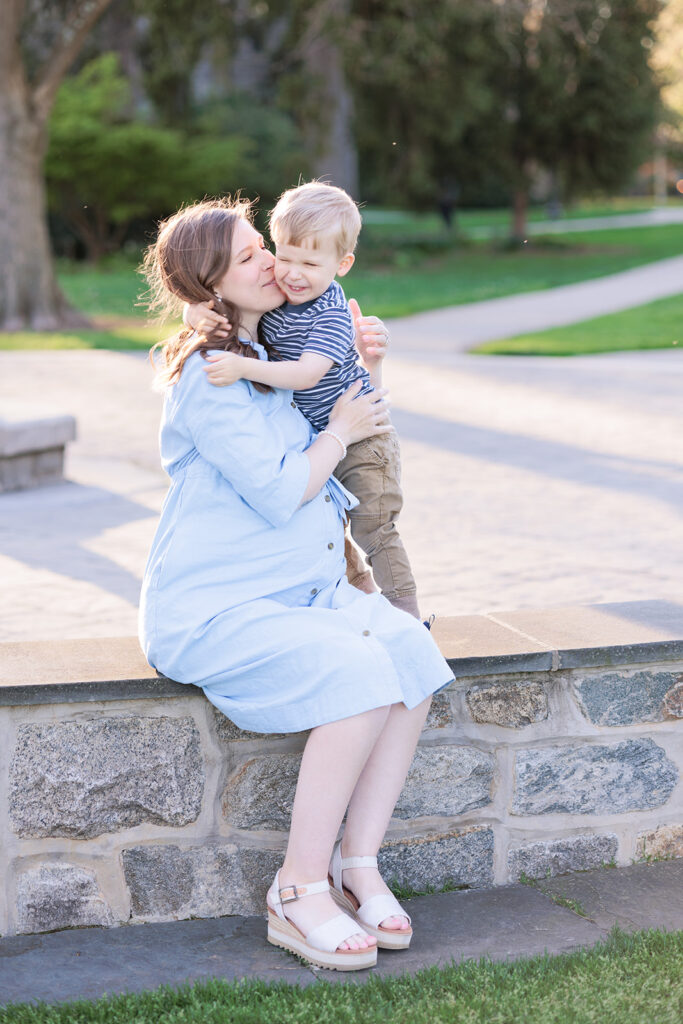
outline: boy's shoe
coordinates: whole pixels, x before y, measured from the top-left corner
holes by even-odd
[[[436,616],[433,612],[428,618],[428,619],[423,621],[423,624],[430,632]]]

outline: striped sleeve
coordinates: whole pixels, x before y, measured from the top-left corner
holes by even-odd
[[[347,357],[354,340],[354,333],[351,317],[347,309],[334,307],[321,311],[310,323],[307,328],[307,336],[304,351],[319,354],[332,360],[335,365],[343,365]]]

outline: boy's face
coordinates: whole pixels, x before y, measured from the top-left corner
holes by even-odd
[[[275,276],[277,283],[291,304],[302,304],[316,299],[324,293],[336,276],[344,276],[352,266],[355,257],[350,253],[340,258],[335,244],[330,239],[322,238],[314,249],[311,239],[304,239],[302,245],[276,244]]]

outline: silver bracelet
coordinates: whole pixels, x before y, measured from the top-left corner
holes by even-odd
[[[326,435],[330,436],[336,440],[340,446],[342,450],[342,454],[341,459],[345,458],[347,454],[347,448],[339,435],[329,429],[325,429],[320,432],[319,436]]]

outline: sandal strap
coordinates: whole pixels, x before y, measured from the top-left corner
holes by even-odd
[[[359,933],[359,925],[346,914],[341,913],[313,929],[306,936],[307,943],[314,948],[327,952],[334,952],[342,942]]]
[[[282,920],[286,920],[283,905],[311,895],[327,892],[331,889],[327,880],[307,884],[299,886],[293,885],[280,888],[280,871],[279,869],[268,893],[272,906],[276,913]]]
[[[341,863],[342,870],[349,868],[377,868],[378,861],[376,856],[360,856],[354,857],[342,858]]]
[[[356,914],[359,921],[373,928],[378,928],[382,921],[392,917],[405,917],[410,924],[411,918],[392,894],[378,894],[365,901],[359,908]]]
[[[340,892],[343,892],[342,871],[348,868],[377,868],[377,856],[354,857],[342,858],[341,853],[341,839],[335,843],[331,861],[331,872],[334,888]]]

